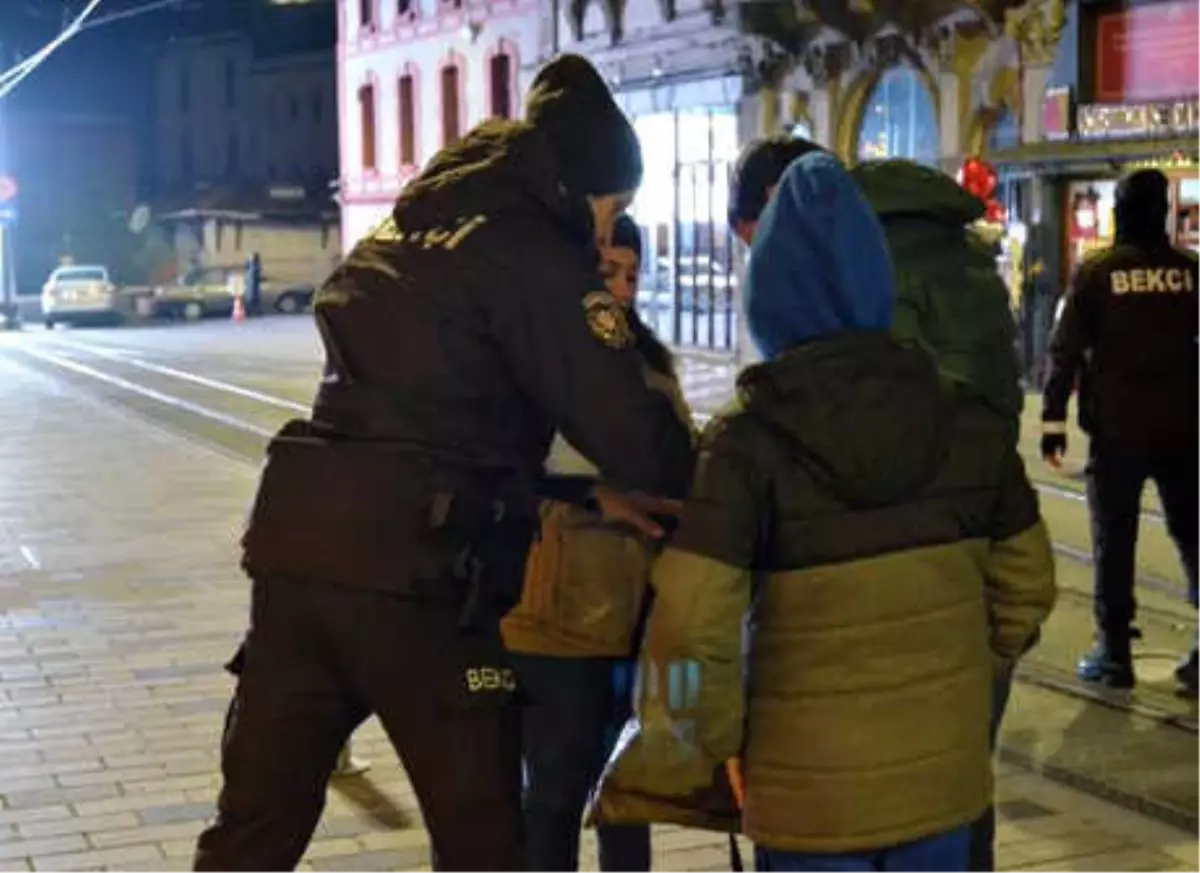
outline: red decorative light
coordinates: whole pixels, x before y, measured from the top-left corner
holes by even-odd
[[[958,177],[959,184],[969,193],[987,203],[995,192],[998,181],[998,175],[993,167],[976,156],[968,157],[959,172]]]

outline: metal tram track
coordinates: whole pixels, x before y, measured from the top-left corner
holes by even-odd
[[[181,369],[144,360],[135,353],[78,342],[52,343],[54,348],[70,353],[81,352],[103,361],[191,386],[227,398],[234,397],[280,413],[268,423],[252,421],[131,378],[98,368],[44,348],[16,347],[23,354],[74,374],[98,381],[127,394],[132,394],[166,409],[250,436],[260,443],[254,452],[230,450],[224,443],[211,439],[195,429],[156,417],[156,421],[186,439],[203,443],[225,454],[256,465],[260,463],[266,444],[287,417],[308,414],[311,405]],[[1171,580],[1143,571],[1137,575],[1137,588],[1180,597],[1187,595],[1184,588]],[[1057,555],[1075,563],[1091,566],[1095,563],[1090,551],[1056,540],[1051,543]],[[1086,500],[1082,494],[1072,489],[1038,481],[1034,487],[1047,496],[1078,502]],[[1162,523],[1161,513],[1146,509],[1142,515],[1152,522]],[[1153,607],[1139,605],[1139,614],[1153,614]],[[1171,614],[1163,609],[1164,617]]]
[[[142,360],[137,354],[80,343],[9,346],[19,354],[85,382],[98,382],[121,395],[143,401],[126,407],[133,414],[179,438],[198,444],[236,461],[258,466],[268,440],[288,416],[306,414],[308,405],[183,370]],[[1038,660],[1032,652],[1019,669],[1015,681],[1093,705],[1121,711],[1152,722],[1156,727],[1197,735],[1196,717],[1180,715],[1155,696],[1148,697],[1097,689],[1079,682],[1071,671]],[[1034,759],[1019,750],[1000,748],[1000,759],[1082,792],[1173,825],[1194,831],[1197,818],[1146,796],[1123,791],[1088,775]],[[94,363],[76,360],[77,352],[127,370],[183,384],[226,400],[233,397],[271,411],[272,422],[261,422],[225,412],[216,405],[187,398]],[[1139,573],[1137,586],[1179,596],[1181,586],[1161,578]],[[1052,544],[1059,558],[1091,566],[1093,557],[1084,550],[1056,541]],[[1170,611],[1141,605],[1138,613],[1151,622],[1181,623],[1184,617]],[[1037,489],[1046,496],[1078,502],[1084,498],[1078,491],[1042,482]],[[1090,601],[1090,593],[1062,587],[1060,598]],[[242,439],[232,441],[215,436],[214,432],[235,431]],[[1148,510],[1142,516],[1161,523],[1161,514]]]
[[[87,343],[48,343],[9,348],[81,386],[100,384],[110,397],[155,427],[244,464],[260,465],[267,442],[287,417],[307,414],[307,404],[142,359],[137,352],[96,347]],[[1189,715],[1172,706],[1166,694],[1139,690],[1138,694],[1100,690],[1080,683],[1069,669],[1039,659],[1035,650],[1021,665],[1015,681],[1055,696],[1134,715],[1181,734],[1200,735],[1200,714]],[[1006,763],[1200,835],[1200,816],[1137,791],[1125,790],[1088,771],[1059,766],[1051,760],[1033,757],[1017,747],[1002,745],[997,754]],[[1183,616],[1145,603],[1138,611],[1147,626],[1178,626]],[[1183,600],[1181,586],[1167,579],[1139,574],[1138,587]],[[1076,490],[1045,482],[1033,482],[1045,498],[1082,502],[1086,497]],[[1054,547],[1058,558],[1091,567],[1092,553],[1056,540]],[[1060,598],[1076,607],[1090,605],[1091,592],[1061,587]],[[256,416],[235,415],[220,407],[232,399],[259,408]],[[1146,509],[1141,516],[1149,522],[1163,524],[1162,513]],[[185,385],[191,394],[209,395],[203,399],[180,396]],[[76,360],[79,354],[92,357],[88,362]]]

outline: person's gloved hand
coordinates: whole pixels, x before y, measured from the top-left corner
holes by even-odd
[[[1046,463],[1056,469],[1062,468],[1062,457],[1066,454],[1068,445],[1066,432],[1056,432],[1044,430],[1041,439],[1040,448],[1041,454]]]

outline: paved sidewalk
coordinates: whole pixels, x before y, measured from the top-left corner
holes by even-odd
[[[257,469],[192,444],[16,363],[0,349],[0,482],[0,773],[0,870],[187,870],[195,836],[210,817],[217,785],[217,739],[231,684],[219,666],[231,653],[244,627],[248,588],[236,569],[236,540]],[[1174,831],[1015,771],[1005,770],[999,783],[1007,820],[1001,826],[1002,862],[1023,869],[1197,869],[1196,844]],[[376,722],[357,735],[354,750],[374,765],[366,777],[337,784],[304,866],[316,870],[422,869],[427,863],[427,843],[410,789]],[[723,837],[663,828],[655,842],[658,869],[727,870]]]

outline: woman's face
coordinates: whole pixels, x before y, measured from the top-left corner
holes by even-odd
[[[624,307],[629,308],[634,304],[638,290],[639,260],[635,251],[629,248],[608,246],[601,249],[600,270],[607,289]]]

